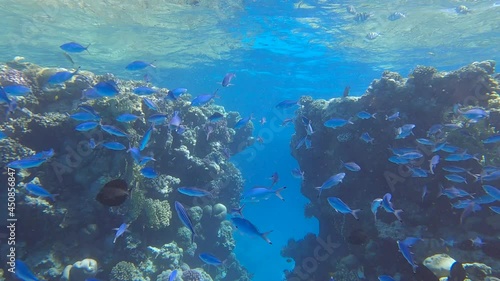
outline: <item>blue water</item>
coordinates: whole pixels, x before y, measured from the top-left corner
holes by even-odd
[[[427,1],[422,5],[392,5],[409,13],[408,23],[401,21],[381,26],[375,22],[369,28],[380,29],[382,36],[373,42],[364,42],[365,31],[356,31],[356,25],[345,13],[345,4],[362,5],[363,1],[258,1],[214,1],[215,9],[203,5],[182,9],[167,17],[155,12],[155,5],[162,5],[161,1],[142,1],[151,8],[135,12],[132,2],[123,17],[115,16],[121,13],[116,5],[98,5],[92,1],[87,3],[85,12],[81,12],[57,1],[37,4],[42,11],[11,1],[0,4],[0,16],[6,20],[6,40],[0,44],[0,60],[7,61],[18,55],[40,65],[69,67],[57,48],[60,44],[69,40],[92,43],[90,55],[86,54],[77,57],[77,63],[90,71],[100,74],[110,72],[124,79],[141,79],[140,75],[132,75],[124,70],[124,65],[135,59],[157,60],[158,68],[149,72],[155,85],[168,88],[185,87],[194,94],[213,93],[225,73],[234,72],[237,76],[217,104],[223,105],[227,111],[238,111],[243,117],[253,113],[259,117],[265,116],[269,122],[262,126],[255,121],[254,136],[263,136],[264,144],[255,144],[231,159],[242,171],[247,189],[255,185],[268,185],[271,174],[278,171],[280,177],[279,186],[288,186],[284,192],[285,203],[274,197],[258,204],[248,204],[244,210],[245,217],[249,218],[263,231],[274,230],[269,236],[274,245],[236,234],[237,246],[235,251],[239,260],[254,276],[256,281],[282,280],[284,270],[293,268],[293,263],[287,262],[279,253],[289,239],[301,239],[307,232],[317,233],[318,221],[304,218],[304,206],[308,202],[300,193],[300,180],[293,178],[289,172],[298,166],[289,151],[289,142],[294,128],[277,126],[282,120],[293,116],[293,111],[285,113],[273,111],[274,105],[285,99],[296,99],[304,95],[327,99],[341,96],[345,86],[351,86],[351,95],[362,95],[372,80],[380,77],[382,70],[388,69],[406,75],[417,65],[432,65],[441,70],[450,70],[474,61],[486,59],[500,59],[498,21],[491,20],[490,27],[469,31],[464,25],[475,25],[450,16],[451,25],[445,33],[450,36],[445,46],[437,39],[440,35],[422,35],[429,44],[420,44],[404,39],[406,32],[391,36],[390,30],[419,24],[411,18],[412,12],[431,15],[440,9],[453,8],[453,4],[446,1]],[[364,10],[374,10],[382,17],[387,12],[384,1],[369,1]],[[170,29],[168,25],[182,21],[194,21],[192,29]],[[475,5],[488,13],[496,12],[485,9],[494,2],[481,1]]]

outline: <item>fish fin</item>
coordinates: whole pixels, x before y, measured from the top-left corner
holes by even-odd
[[[402,223],[403,223],[403,221],[400,215],[403,211],[402,209],[397,209],[399,210],[395,210],[394,213],[394,214],[398,220]]]
[[[374,119],[376,119],[376,117],[377,113],[374,113],[370,116]]]
[[[272,243],[267,236],[268,235],[272,232],[274,231],[272,230],[264,233],[261,233],[261,236],[267,243],[272,245]]]
[[[357,210],[352,210],[351,214],[353,215],[356,220],[359,220],[359,218],[357,214],[359,212],[363,210],[359,209],[355,209]]]
[[[280,192],[288,187],[285,186],[281,188],[276,190],[275,193],[277,197],[283,201],[285,201],[285,199],[281,196]]]

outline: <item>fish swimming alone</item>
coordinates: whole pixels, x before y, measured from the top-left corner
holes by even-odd
[[[272,232],[272,230],[267,232],[262,233],[258,230],[256,226],[249,221],[243,218],[239,217],[232,217],[231,220],[237,229],[244,233],[249,235],[254,236],[260,237],[265,240],[268,244],[272,244],[272,243],[267,236],[268,234]]]
[[[97,195],[96,200],[102,204],[109,207],[118,206],[124,203],[130,194],[130,191],[127,184],[124,180],[120,179],[115,179],[105,184]]]

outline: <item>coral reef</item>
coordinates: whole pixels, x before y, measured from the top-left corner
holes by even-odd
[[[295,269],[287,274],[288,280],[328,280],[332,274],[332,264],[338,262],[343,269],[340,280],[350,280],[351,270],[342,257],[353,255],[364,267],[363,272],[368,280],[374,279],[381,273],[387,274],[399,272],[402,279],[412,279],[413,272],[399,252],[396,242],[410,236],[424,239],[412,248],[415,260],[419,263],[429,256],[443,251],[443,242],[438,239],[453,236],[458,246],[451,247],[448,254],[462,262],[478,262],[494,268],[500,268],[497,258],[500,251],[498,239],[495,235],[496,220],[491,212],[475,212],[457,229],[462,210],[452,209],[448,199],[443,196],[436,198],[439,193],[439,183],[450,186],[441,168],[441,162],[435,170],[435,174],[420,178],[413,177],[409,168],[420,167],[428,171],[429,161],[434,154],[440,154],[443,164],[448,153],[441,151],[436,152],[416,142],[416,138],[428,138],[437,143],[444,142],[479,157],[479,162],[472,159],[464,163],[470,174],[481,174],[482,165],[498,165],[499,155],[493,145],[484,144],[481,140],[494,134],[500,127],[500,89],[498,81],[494,76],[495,66],[494,60],[474,63],[452,72],[439,72],[431,67],[417,66],[407,79],[395,72],[385,71],[380,79],[374,79],[362,97],[348,97],[317,100],[307,96],[301,98],[294,122],[295,132],[290,143],[290,149],[305,175],[300,191],[312,201],[306,206],[306,214],[317,218],[320,223],[319,237],[307,236],[302,240],[289,242],[281,255],[295,259]],[[396,220],[392,214],[379,209],[375,223],[369,207],[374,198],[381,197],[386,193],[392,193],[394,207],[403,209],[403,223]],[[399,166],[387,160],[392,154],[387,148],[397,148],[415,147],[424,155],[420,160]],[[318,200],[318,192],[314,187],[320,186],[331,176],[344,171],[341,167],[342,161],[355,161],[362,169],[358,172],[346,171],[346,176],[340,185],[323,191]],[[363,209],[359,221],[335,212],[325,199],[331,196],[339,197],[350,206]],[[310,259],[316,255],[315,249],[322,245],[317,239],[337,241],[343,244],[333,253],[328,253],[324,260]],[[467,119],[460,113],[473,108],[485,108],[489,114],[488,118],[475,122]],[[397,140],[395,130],[406,124],[414,124],[413,135]],[[332,129],[323,124],[333,118],[349,119],[354,123]],[[468,176],[469,183],[464,189],[477,194],[484,194],[480,183]],[[357,230],[362,231],[368,240],[364,245],[358,245],[349,236]],[[470,241],[478,235],[489,247],[473,247]],[[355,116],[363,110],[377,117],[364,120]],[[429,135],[428,131],[434,124],[442,124],[442,129]],[[371,144],[360,139],[366,132],[373,140]],[[391,122],[383,116],[390,116],[397,112],[400,116]],[[425,184],[429,188],[426,197],[422,200],[422,188]],[[298,145],[306,140],[310,141],[310,148]],[[305,128],[306,122],[313,128],[313,135]]]

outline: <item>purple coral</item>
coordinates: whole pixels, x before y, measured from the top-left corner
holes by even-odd
[[[183,271],[182,276],[183,281],[202,281],[202,274],[199,272],[195,270],[189,269],[190,270]]]

